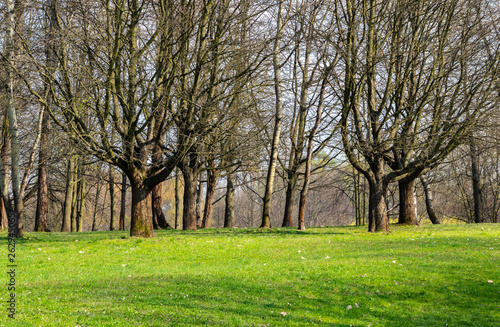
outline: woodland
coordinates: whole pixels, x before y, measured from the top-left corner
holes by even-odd
[[[369,232],[389,231],[391,222],[403,225],[500,222],[500,2],[487,0],[279,0],[275,1],[223,0],[7,0],[0,2],[0,132],[0,226],[19,238],[26,232],[64,232],[128,230],[133,237],[151,238],[157,229],[248,228],[296,227],[301,230],[314,226],[365,225]]]

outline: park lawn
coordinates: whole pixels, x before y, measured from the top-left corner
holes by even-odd
[[[500,224],[475,225],[450,225],[414,227],[391,226],[391,233],[367,233],[365,227],[342,227],[316,228],[301,232],[286,227],[264,231],[255,229],[207,230],[188,232],[171,230],[157,231],[154,239],[129,238],[127,232],[29,233],[16,244],[16,321],[7,317],[7,274],[2,274],[0,297],[3,305],[0,326],[344,326],[500,326]],[[7,237],[5,231],[1,235],[5,271],[7,266]]]

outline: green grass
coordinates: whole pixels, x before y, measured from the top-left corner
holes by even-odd
[[[276,229],[265,231],[240,229],[228,230],[203,230],[195,232],[159,231],[153,239],[128,238],[127,232],[116,232],[27,234],[26,238],[18,241],[16,251],[18,262],[16,281],[17,318],[14,322],[6,316],[7,274],[2,274],[0,297],[3,304],[0,326],[351,326],[500,326],[500,225],[485,224],[481,225],[450,225],[415,227],[391,226],[392,233],[367,233],[365,227],[338,227],[310,229],[304,233],[292,229]],[[5,268],[8,263],[5,231],[1,236]]]

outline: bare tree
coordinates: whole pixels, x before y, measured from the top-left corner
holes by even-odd
[[[493,87],[498,79],[498,48],[483,36],[486,27],[479,23],[483,14],[482,7],[465,1],[444,1],[434,2],[374,1],[360,2],[352,0],[347,2],[345,17],[346,34],[343,43],[347,44],[343,58],[345,69],[343,91],[343,112],[341,126],[344,149],[351,164],[366,177],[370,186],[369,231],[388,230],[388,221],[385,197],[389,182],[405,179],[414,181],[426,168],[435,166],[463,141],[479,117],[492,107],[494,100],[491,96]],[[364,161],[357,160],[355,150],[362,154]],[[473,66],[473,70],[466,69]]]

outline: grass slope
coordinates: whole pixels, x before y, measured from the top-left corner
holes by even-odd
[[[6,316],[7,274],[2,274],[0,297],[3,304],[0,326],[321,326],[500,326],[500,225],[479,225],[450,225],[415,227],[391,226],[392,233],[367,233],[364,227],[338,227],[310,229],[303,233],[293,229],[255,230],[203,230],[195,232],[159,231],[153,239],[128,238],[127,232],[64,233],[28,234],[26,239],[18,241],[16,251],[18,264],[16,280],[17,318],[14,322]],[[4,249],[1,253],[7,267],[6,232],[1,234]]]

